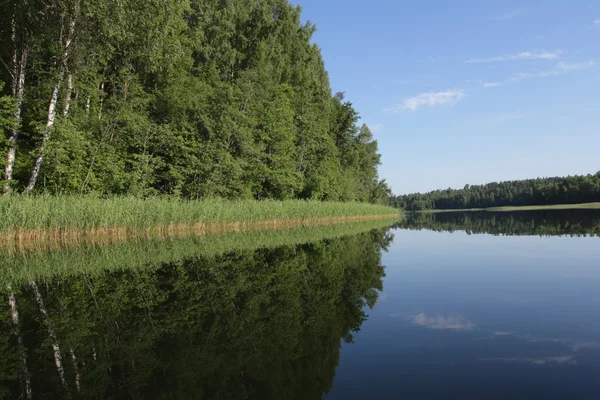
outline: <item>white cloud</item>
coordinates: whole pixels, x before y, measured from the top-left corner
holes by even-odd
[[[403,110],[408,110],[415,111],[423,107],[429,107],[439,105],[454,105],[466,96],[466,91],[462,89],[456,89],[454,90],[448,90],[440,92],[431,92],[423,93],[405,100],[402,104],[397,104],[384,110],[387,112],[399,112]]]
[[[565,72],[576,71],[588,69],[592,68],[594,66],[594,62],[590,60],[590,61],[578,63],[572,63],[572,64],[564,62],[559,62],[557,66],[558,69]]]
[[[525,79],[538,77],[542,77],[557,76],[570,72],[586,70],[594,67],[595,63],[591,60],[586,62],[575,63],[559,62],[554,68],[550,70],[531,73],[521,73],[514,76],[511,80],[515,81],[519,81]]]
[[[436,330],[472,331],[474,327],[473,323],[464,317],[459,315],[453,316],[428,316],[422,313],[409,318],[413,324]]]
[[[597,19],[592,22],[596,25],[600,25],[600,19]]]
[[[499,82],[484,82],[483,85],[486,88],[491,88],[496,87],[504,85],[503,84]]]
[[[492,57],[486,58],[472,58],[464,62],[466,63],[484,63],[505,61],[516,60],[550,60],[559,58],[562,51],[558,50],[552,52],[543,50],[545,51],[526,51],[518,53]]]
[[[492,19],[499,21],[501,21],[510,20],[516,18],[524,14],[525,14],[526,10],[525,8],[518,8],[520,9],[516,9],[510,10]]]
[[[384,125],[382,124],[368,124],[367,122],[367,125],[371,131],[372,133],[376,133],[380,132],[384,130]]]

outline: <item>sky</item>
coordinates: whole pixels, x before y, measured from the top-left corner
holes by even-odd
[[[600,169],[600,0],[488,0],[430,0],[410,1],[388,0],[293,0],[303,8],[303,20],[315,23],[318,29],[313,39],[321,48],[333,90],[344,92],[374,133],[382,155],[381,178],[385,178],[396,194],[401,194],[515,179],[595,173]]]

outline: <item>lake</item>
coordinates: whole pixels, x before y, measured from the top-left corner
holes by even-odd
[[[575,210],[508,213],[454,213],[409,215],[398,223],[356,224],[334,228],[193,239],[120,243],[98,243],[69,248],[12,249],[0,261],[0,282],[5,305],[0,320],[0,398],[189,399],[427,399],[447,398],[497,399],[600,399],[600,211]]]

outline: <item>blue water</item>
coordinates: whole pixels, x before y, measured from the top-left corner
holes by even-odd
[[[364,398],[369,399],[435,399],[439,398],[510,399],[600,399],[600,239],[596,237],[556,237],[469,235],[464,232],[399,231],[394,232],[395,240],[383,257],[386,273],[383,293],[351,344],[343,343],[332,391],[326,399]]]

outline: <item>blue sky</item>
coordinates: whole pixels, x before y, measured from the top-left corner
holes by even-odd
[[[505,180],[593,173],[600,169],[600,0],[491,1],[439,0],[404,1],[390,0],[357,1],[339,0],[295,0],[303,9],[303,19],[313,21],[319,28],[313,40],[321,47],[334,91],[343,91],[375,133],[384,160],[379,172],[397,194]]]

